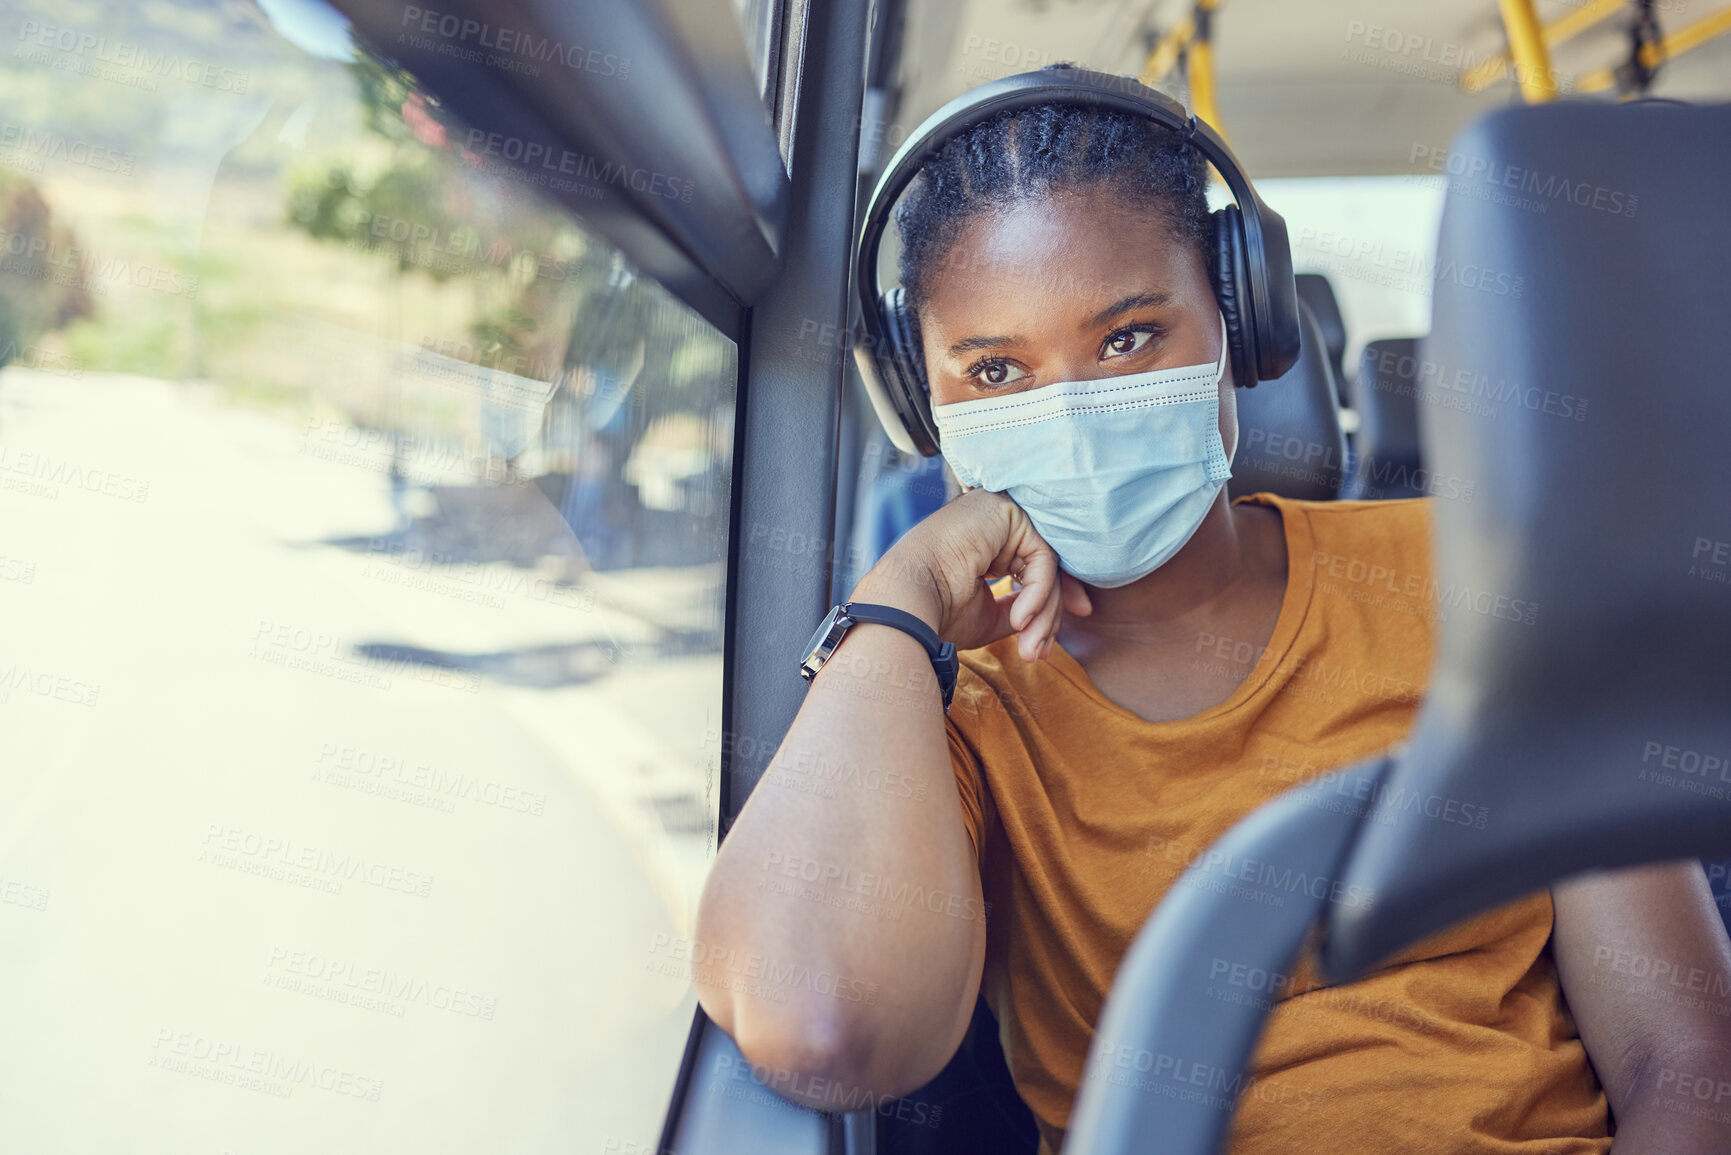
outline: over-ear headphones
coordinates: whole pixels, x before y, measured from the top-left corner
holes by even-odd
[[[935,456],[939,450],[916,318],[906,306],[902,288],[881,292],[878,277],[879,246],[895,203],[926,161],[963,132],[1000,114],[1042,104],[1074,104],[1140,116],[1171,129],[1204,155],[1225,180],[1236,202],[1211,214],[1217,297],[1226,322],[1234,381],[1245,388],[1282,375],[1296,362],[1300,345],[1297,296],[1285,221],[1259,199],[1228,146],[1211,127],[1188,114],[1176,100],[1127,78],[1064,66],[1006,77],[967,92],[933,114],[898,148],[869,199],[853,255],[861,330],[855,334],[854,355],[874,408],[894,444],[904,452]]]

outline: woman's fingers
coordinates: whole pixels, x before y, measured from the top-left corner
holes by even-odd
[[[1027,660],[1034,660],[1049,628],[1050,611],[1054,601],[1055,587],[1049,584],[1042,591],[1040,587],[1026,586],[1021,592],[1018,607],[1020,621],[1018,649]]]
[[[1030,558],[1024,570],[1022,597],[1026,602],[1026,609],[1019,605],[1021,621],[1018,651],[1025,661],[1039,660],[1047,654],[1055,637],[1063,603],[1063,596],[1056,556],[1044,546]]]
[[[1037,599],[1042,602],[1049,596],[1057,592],[1059,569],[1055,552],[1028,525],[1019,543],[1017,562],[1022,567],[1017,580],[1025,587],[1035,592]]]
[[[1066,610],[1079,616],[1089,616],[1092,611],[1091,599],[1081,581],[1070,575],[1065,574],[1060,577],[1063,590],[1063,602]]]
[[[1003,552],[1011,556],[1000,558],[1021,587],[1011,613],[1011,623],[1018,633],[1018,654],[1026,661],[1037,661],[1048,653],[1055,637],[1065,595],[1056,554],[1040,537],[1020,509],[1014,509],[1012,530]]]
[[[947,506],[947,522],[929,518],[924,531],[927,535],[949,529],[953,546],[938,545],[939,569],[945,573],[972,572],[973,590],[963,595],[964,584],[952,579],[948,587],[958,594],[946,601],[942,627],[961,649],[987,645],[1011,633],[1019,634],[1017,649],[1024,660],[1036,661],[1050,653],[1065,605],[1074,605],[1082,615],[1092,610],[1085,593],[1072,580],[1061,576],[1058,558],[1018,505],[1003,495],[969,492]],[[991,591],[993,579],[1009,575],[1017,586],[1012,593],[996,598]]]
[[[1010,626],[1019,632],[1026,630],[1040,610],[1043,600],[1038,590],[1031,585],[1024,584],[1014,593],[1010,617]]]
[[[1062,611],[1062,599],[1054,586],[1051,596],[1047,598],[1029,629],[1021,636],[1027,643],[1020,647],[1026,660],[1039,660],[1047,656],[1055,642]]]

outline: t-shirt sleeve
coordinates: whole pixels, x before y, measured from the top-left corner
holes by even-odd
[[[963,710],[959,702],[946,719],[945,725],[952,770],[965,825],[977,864],[981,862],[984,837],[986,800],[980,759],[957,717]]]

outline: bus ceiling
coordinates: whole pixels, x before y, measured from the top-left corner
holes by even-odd
[[[954,95],[1001,76],[1064,62],[1139,78],[1186,101],[1198,116],[1229,137],[1236,153],[1257,177],[1412,174],[1413,157],[1443,148],[1466,123],[1507,103],[1588,94],[1611,98],[1648,94],[1686,100],[1723,100],[1731,70],[1731,1],[1706,14],[1680,0],[1389,0],[1369,9],[1358,0],[1321,0],[1296,6],[1263,0],[1103,0],[1097,3],[1003,3],[992,0],[908,0],[906,47],[901,60],[897,123],[886,130],[890,145]]]

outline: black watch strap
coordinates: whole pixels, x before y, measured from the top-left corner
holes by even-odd
[[[847,617],[856,622],[889,626],[907,633],[921,643],[930,657],[942,691],[944,707],[947,711],[952,699],[958,675],[959,664],[954,643],[942,642],[933,629],[917,616],[889,606],[870,603],[848,602],[842,608]]]
[[[934,630],[918,617],[894,607],[873,603],[849,602],[835,608],[850,623],[879,624],[900,630],[919,642],[929,655],[942,693],[944,708],[948,709],[952,701],[959,671],[959,661],[954,644],[941,641]]]

